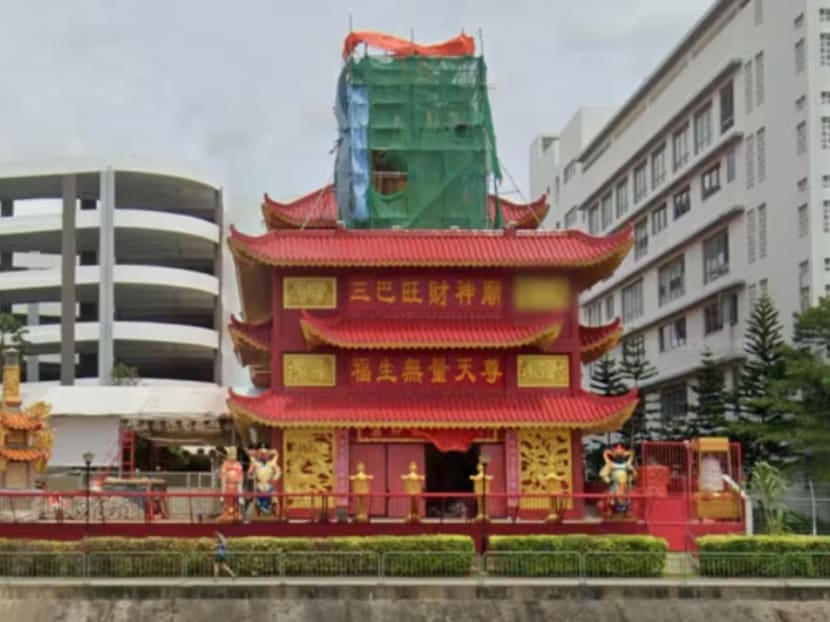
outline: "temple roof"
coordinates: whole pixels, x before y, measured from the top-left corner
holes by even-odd
[[[338,214],[333,185],[328,185],[290,202],[285,203],[277,201],[265,193],[262,205],[262,212],[268,229],[297,228],[317,229],[322,228],[335,228]],[[513,222],[517,228],[536,229],[545,217],[549,209],[546,194],[529,204],[517,203],[499,196],[499,203],[502,213],[502,221],[506,223]],[[496,206],[495,196],[488,195],[488,206],[490,222],[495,223]]]
[[[36,430],[43,428],[43,422],[37,418],[31,417],[21,413],[3,412],[0,416],[0,423],[4,428],[17,431]]]
[[[564,318],[561,314],[541,318],[531,322],[521,323],[506,319],[479,319],[472,321],[468,318],[431,319],[422,321],[407,319],[386,319],[380,323],[374,318],[364,319],[338,317],[322,318],[304,314],[300,321],[305,338],[310,346],[324,344],[347,349],[421,349],[480,348],[514,348],[538,343],[546,346],[555,341],[559,334]]]
[[[321,426],[346,427],[480,428],[553,427],[582,429],[593,432],[616,430],[630,417],[637,403],[637,391],[622,396],[603,397],[580,391],[573,393],[557,393],[526,391],[514,394],[460,393],[417,395],[403,395],[352,394],[347,397],[321,392],[282,393],[267,391],[257,396],[243,396],[230,391],[228,403],[232,415],[247,417],[261,424],[283,427],[310,427]]]
[[[612,349],[616,346],[623,331],[619,318],[612,322],[604,325],[594,326],[586,326],[580,325],[579,330],[581,349],[581,358],[583,363],[589,363],[599,358],[604,354]]]
[[[632,245],[631,229],[629,225],[613,235],[601,237],[592,236],[580,231],[531,231],[431,230],[392,230],[386,229],[364,230],[275,230],[259,236],[248,236],[232,228],[228,244],[236,257],[267,265],[281,267],[449,267],[575,269],[587,269],[595,272],[594,277],[598,278],[613,273]]]
[[[43,458],[48,459],[50,456],[50,452],[46,450],[27,448],[15,449],[2,447],[4,448],[0,448],[0,457],[13,462],[33,462]]]

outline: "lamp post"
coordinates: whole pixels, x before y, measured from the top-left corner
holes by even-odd
[[[88,451],[83,453],[82,457],[85,465],[85,482],[86,504],[86,524],[89,525],[90,517],[90,497],[91,475],[91,466],[94,459],[94,453]]]

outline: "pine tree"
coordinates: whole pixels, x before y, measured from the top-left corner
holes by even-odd
[[[622,379],[621,371],[614,358],[606,354],[593,365],[590,381],[590,387],[595,394],[609,397],[627,394],[628,389]],[[597,436],[586,438],[585,451],[585,457],[586,469],[589,476],[597,477],[603,464],[602,451],[611,443],[610,433],[604,438]]]
[[[691,437],[706,436],[723,436],[726,431],[726,410],[729,397],[725,387],[724,375],[719,363],[714,357],[710,349],[705,349],[702,355],[701,365],[697,372],[692,390],[696,397],[696,403],[689,409],[695,415],[690,422],[690,433]]]
[[[756,304],[749,318],[745,339],[744,351],[747,355],[741,373],[736,393],[738,419],[729,426],[729,435],[742,443],[745,469],[748,473],[756,462],[764,461],[775,467],[781,467],[791,459],[787,444],[773,439],[787,423],[787,417],[780,409],[772,393],[773,384],[783,379],[786,372],[786,364],[783,349],[782,327],[777,310],[769,297],[763,296]]]
[[[648,401],[641,388],[643,382],[657,375],[657,369],[646,359],[645,346],[641,340],[636,341],[628,340],[623,343],[620,367],[620,375],[631,389],[637,389],[639,401],[632,416],[624,425],[621,431],[624,441],[628,447],[633,448],[641,443],[652,439],[654,435],[648,419],[658,411]]]

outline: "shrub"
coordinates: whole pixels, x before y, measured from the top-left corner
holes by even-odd
[[[830,578],[830,537],[786,535],[782,536],[741,536],[723,535],[698,537],[700,575],[706,576],[731,577],[791,577]]]
[[[612,536],[570,535],[554,536],[541,535],[537,536],[491,536],[488,541],[489,547],[485,570],[491,574],[517,576],[573,576],[606,577],[652,577],[661,575],[666,561],[667,544],[665,540],[649,536]]]

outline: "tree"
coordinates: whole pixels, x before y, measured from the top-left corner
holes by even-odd
[[[702,354],[701,365],[696,374],[692,390],[696,397],[696,402],[689,410],[695,415],[690,422],[690,435],[694,437],[701,436],[722,436],[726,431],[726,409],[728,401],[728,394],[725,388],[724,375],[719,363],[714,357],[711,351],[707,348]]]
[[[744,349],[746,356],[735,394],[738,418],[729,427],[729,435],[742,443],[745,469],[748,473],[756,462],[764,461],[773,466],[782,467],[791,457],[787,443],[772,439],[788,422],[789,418],[780,409],[772,393],[774,383],[783,379],[786,371],[782,333],[783,329],[777,310],[769,297],[763,295],[754,307],[748,321]]]
[[[770,433],[772,440],[789,443],[800,459],[793,465],[808,477],[826,480],[830,478],[830,298],[822,298],[817,306],[808,309],[797,317],[794,329],[793,347],[784,347],[785,371],[784,378],[772,384],[772,391],[776,409],[785,414],[787,425]]]
[[[637,390],[639,401],[631,417],[624,425],[621,431],[624,441],[632,449],[641,442],[651,440],[653,436],[649,423],[650,416],[658,412],[647,400],[641,388],[643,382],[657,375],[657,370],[646,358],[645,347],[642,340],[628,340],[623,342],[620,369],[621,378],[632,388]]]
[[[786,532],[785,517],[785,512],[780,500],[786,486],[785,480],[781,471],[767,462],[762,460],[754,464],[750,480],[750,492],[759,502],[764,520],[763,524],[765,533],[769,535],[778,535]]]
[[[590,386],[593,392],[600,395],[609,397],[623,395],[629,391],[623,380],[621,371],[614,358],[606,354],[593,365],[590,381]],[[602,453],[605,447],[610,444],[610,433],[603,442],[598,436],[588,439],[586,444],[585,459],[587,470],[590,475],[598,476],[599,471],[603,464]]]
[[[28,329],[17,320],[15,316],[9,313],[0,313],[0,352],[9,347],[13,347],[17,349],[22,353],[26,351],[30,345],[27,336]]]
[[[140,384],[141,379],[138,373],[138,367],[132,367],[120,361],[116,361],[112,369],[112,384],[119,386],[135,386]]]

